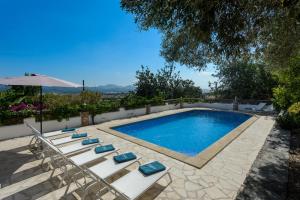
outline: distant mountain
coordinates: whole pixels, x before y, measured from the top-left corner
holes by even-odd
[[[109,93],[127,93],[134,90],[136,88],[132,85],[124,86],[122,86],[112,84],[106,84],[108,85],[103,85],[95,87],[86,87],[86,91],[87,90],[104,93],[106,94]],[[67,94],[67,93],[71,94],[80,93],[82,90],[82,88],[72,88],[54,87],[44,87],[43,90],[44,93],[50,93]],[[0,85],[0,91],[3,91],[9,88],[10,87],[6,86]]]
[[[134,90],[136,88],[132,85],[125,86],[121,86],[112,84],[106,84],[108,85],[104,85],[95,87],[86,87],[86,90],[90,90],[91,91],[105,93],[105,94],[110,93],[127,93]],[[70,93],[78,93],[82,91],[82,88],[70,88],[52,87],[45,87],[44,90],[45,93],[57,93],[61,94]]]
[[[135,90],[135,87],[133,85],[123,86],[116,85],[112,84],[107,84],[107,85],[95,87],[90,89],[95,90],[97,90],[103,93],[125,93]]]
[[[9,88],[9,87],[4,85],[0,85],[0,91],[3,91]]]

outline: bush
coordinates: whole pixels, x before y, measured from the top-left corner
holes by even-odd
[[[300,98],[300,56],[296,56],[288,61],[288,65],[284,68],[278,72],[279,82],[279,86],[273,90],[273,103],[274,107],[278,110],[284,110],[284,115],[279,116],[277,122],[284,128],[291,129],[300,127],[300,102],[299,104]]]
[[[300,102],[298,102],[293,104],[288,108],[288,112],[292,119],[292,122],[295,128],[300,128]]]
[[[155,97],[147,101],[149,102],[146,104],[149,104],[153,106],[165,105],[163,104],[165,104],[164,99],[162,96],[155,96]]]
[[[284,87],[280,87],[280,86],[278,87],[273,89],[273,100],[272,98],[273,105],[278,111],[282,109],[286,110],[291,104],[291,96],[287,89]]]
[[[117,100],[112,101],[108,100],[104,101],[102,101],[97,104],[96,109],[96,114],[101,114],[107,112],[111,112],[118,111],[120,107],[120,102]]]
[[[12,111],[8,110],[3,110],[1,111],[0,112],[0,125],[11,125],[16,124],[23,123],[23,119],[26,118],[33,116],[35,112],[31,110],[24,110],[17,112]]]
[[[143,97],[136,95],[132,93],[128,95],[121,100],[121,106],[122,106],[126,109],[130,109],[141,108],[145,106],[145,105],[149,103],[145,97]]]
[[[282,128],[289,129],[289,130],[293,129],[300,128],[300,102],[298,102],[293,104],[288,108],[287,112],[285,112],[281,115],[278,116],[277,121]]]
[[[137,94],[132,93],[121,99],[121,106],[125,108],[125,109],[129,109],[142,108],[146,106],[146,105],[150,105],[154,106],[163,105],[165,104],[163,96],[156,96],[152,98],[148,99],[144,97],[136,95]]]

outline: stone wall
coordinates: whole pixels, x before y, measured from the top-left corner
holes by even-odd
[[[119,111],[100,114],[95,116],[94,120],[96,125],[97,124],[108,121],[117,119],[128,118],[147,114],[146,113],[146,108],[144,108],[125,110],[124,108],[120,108]],[[58,120],[43,121],[43,132],[47,132],[59,130],[67,127],[72,128],[80,127],[82,122],[80,116],[76,117],[72,117],[68,120],[56,121]],[[2,140],[30,135],[33,135],[30,129],[24,126],[24,124],[18,124],[16,125],[4,126],[0,127],[0,140]],[[232,110],[232,104],[216,103],[198,103],[192,104],[184,103],[183,106],[184,108],[195,107],[199,107],[212,108],[226,110]],[[160,106],[151,106],[150,110],[152,114],[153,113],[165,111],[168,110],[177,109],[181,108],[179,104],[167,104]],[[34,118],[29,118],[25,120],[31,124],[39,130],[39,122],[36,122]],[[89,123],[93,122],[89,118]]]

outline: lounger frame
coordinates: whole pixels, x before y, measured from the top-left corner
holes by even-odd
[[[156,183],[163,178],[163,177],[168,176],[169,181],[167,185],[164,187],[166,187],[172,183],[173,181],[169,171],[170,171],[171,168],[167,168],[166,171],[167,172],[158,179],[146,188],[141,192],[140,193],[136,198],[132,199],[127,196],[116,188],[109,184],[109,188],[110,188],[109,192],[110,192],[116,196],[117,197],[124,198],[122,199],[129,200],[133,200],[137,199],[142,195]]]

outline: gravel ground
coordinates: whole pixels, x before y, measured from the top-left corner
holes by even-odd
[[[237,196],[236,200],[254,200],[283,200],[287,198],[288,179],[289,161],[289,154],[290,132],[286,131],[274,126],[267,138],[264,145],[261,150],[252,166],[250,171],[247,176]]]
[[[291,139],[290,150],[289,169],[289,178],[288,191],[288,195],[287,199],[290,200],[299,200],[300,198],[300,130],[292,132]]]

